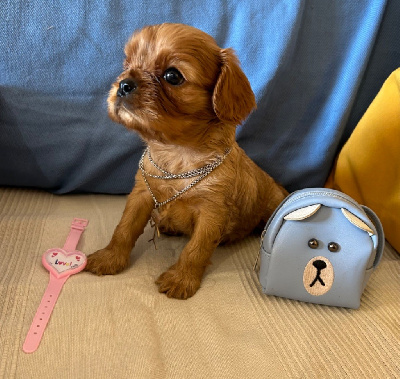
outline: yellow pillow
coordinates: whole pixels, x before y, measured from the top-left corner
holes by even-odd
[[[362,204],[366,205],[376,212],[382,223],[387,241],[400,253],[400,67],[390,75],[358,124],[349,139],[340,152],[334,167],[326,184],[327,187],[339,190],[349,195]]]

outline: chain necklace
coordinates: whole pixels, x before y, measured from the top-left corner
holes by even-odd
[[[167,171],[158,166],[153,160],[151,156],[149,147],[147,147],[144,152],[139,162],[139,167],[146,185],[152,197],[155,204],[154,208],[158,208],[174,200],[192,188],[203,179],[207,176],[219,166],[221,165],[232,149],[230,148],[226,150],[223,156],[219,156],[212,162],[200,168],[178,174],[174,174]],[[147,180],[146,176],[156,179],[168,180],[177,179],[183,179],[196,178],[188,185],[166,200],[161,202],[158,201],[153,192]],[[150,163],[159,171],[164,175],[155,175],[148,172],[144,169],[144,159],[147,154]]]

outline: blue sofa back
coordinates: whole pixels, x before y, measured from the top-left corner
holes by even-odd
[[[331,1],[258,0],[254,1],[226,1],[208,0],[186,1],[173,0],[84,2],[80,1],[56,2],[39,1],[21,2],[6,0],[0,10],[0,185],[39,187],[57,193],[78,192],[125,193],[130,192],[143,146],[138,136],[111,122],[107,117],[106,98],[110,85],[121,71],[124,45],[133,31],[145,25],[166,22],[180,22],[190,24],[212,35],[222,47],[234,47],[256,95],[258,108],[237,131],[237,140],[253,160],[290,190],[323,185],[338,150],[348,136],[390,72],[399,66],[399,7],[395,0]]]

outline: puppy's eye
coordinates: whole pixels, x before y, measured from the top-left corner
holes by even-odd
[[[184,82],[184,78],[180,71],[173,67],[171,67],[166,70],[163,75],[164,80],[168,83],[175,86],[178,85],[182,84]]]

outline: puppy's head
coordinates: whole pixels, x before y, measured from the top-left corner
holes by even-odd
[[[124,125],[129,129],[137,130],[143,139],[184,145],[206,143],[208,136],[212,135],[213,140],[223,139],[224,134],[233,134],[227,130],[242,122],[256,106],[254,94],[246,77],[240,68],[238,61],[232,49],[220,49],[214,39],[207,34],[195,28],[181,24],[162,24],[146,27],[134,33],[125,48],[126,58],[124,64],[124,70],[112,86],[108,99],[108,108],[111,119]]]

